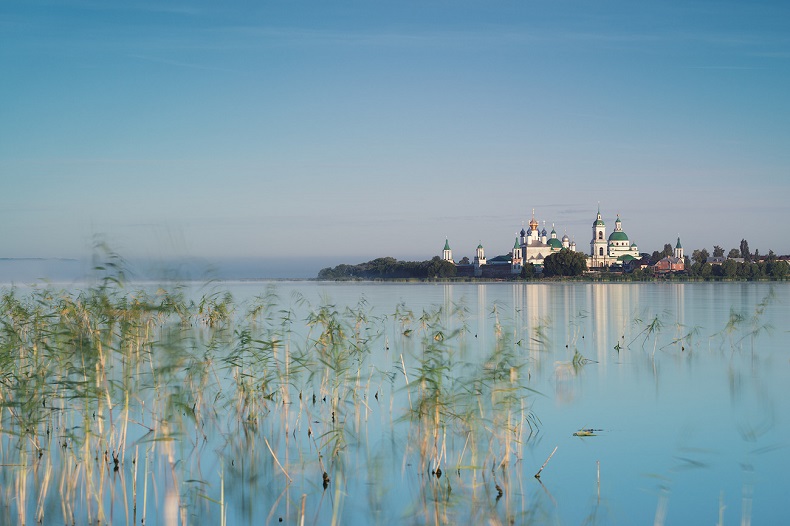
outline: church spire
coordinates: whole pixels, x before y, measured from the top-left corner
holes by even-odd
[[[443,251],[442,259],[446,261],[453,262],[452,251],[449,245],[449,241],[446,237],[446,239]]]

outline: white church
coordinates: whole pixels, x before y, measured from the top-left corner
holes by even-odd
[[[562,250],[576,251],[576,243],[565,234],[559,239],[553,225],[549,234],[545,227],[541,230],[533,212],[532,217],[526,230],[522,228],[520,235],[516,237],[512,250],[507,254],[487,260],[482,243],[477,246],[474,261],[468,264],[456,264],[448,240],[446,240],[441,259],[455,263],[460,275],[472,275],[478,277],[502,277],[519,274],[526,264],[532,264],[541,269],[546,257]],[[640,257],[637,244],[630,241],[627,235],[622,228],[622,222],[618,214],[614,230],[607,238],[605,223],[602,218],[599,206],[597,216],[592,225],[592,239],[590,243],[590,252],[587,258],[587,267],[591,269],[623,266]]]

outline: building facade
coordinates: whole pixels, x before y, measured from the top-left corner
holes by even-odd
[[[673,256],[667,256],[658,261],[654,266],[655,272],[659,273],[680,272],[685,270],[685,261],[683,249],[681,244],[680,237],[678,237],[676,245],[673,252]]]
[[[533,209],[533,215],[528,224],[528,230],[522,227],[520,234],[516,236],[512,249],[507,253],[487,260],[482,243],[478,245],[475,253],[474,262],[468,265],[456,264],[459,275],[482,277],[505,277],[520,274],[524,265],[531,264],[540,269],[546,257],[563,249],[576,251],[576,244],[566,235],[559,239],[553,224],[551,233],[547,232],[545,227],[541,230],[538,222],[535,218]],[[442,259],[453,262],[448,240],[446,240]]]
[[[592,236],[590,254],[588,261],[588,268],[593,269],[614,266],[621,267],[640,257],[638,247],[635,242],[631,242],[622,228],[622,222],[618,214],[615,224],[615,229],[607,238],[606,233],[606,225],[602,218],[599,207],[596,220],[592,223]]]

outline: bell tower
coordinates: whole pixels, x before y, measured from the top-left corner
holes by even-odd
[[[593,237],[591,241],[591,267],[605,267],[608,263],[607,242],[606,233],[606,228],[600,212],[600,204],[598,207],[597,219],[592,223],[592,231]]]
[[[442,259],[445,261],[453,262],[452,251],[449,245],[449,242],[447,238],[445,244],[443,251]]]

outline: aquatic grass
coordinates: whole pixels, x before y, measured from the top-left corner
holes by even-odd
[[[658,346],[658,338],[665,325],[664,319],[668,313],[664,312],[653,315],[652,319],[630,340],[626,347],[630,348],[632,344],[640,338],[642,338],[641,346],[643,350],[648,340],[652,337],[654,345],[652,353],[654,357]],[[643,323],[642,317],[635,317],[632,323],[638,325]]]
[[[688,347],[689,353],[693,350],[696,340],[702,332],[702,327],[696,326],[689,328],[680,323],[676,323],[676,329],[679,335],[674,338],[670,341],[658,349],[663,350],[667,348],[667,347],[680,345],[681,352],[685,352]]]
[[[432,507],[431,517],[460,518],[471,505],[473,515],[482,519],[497,514],[495,485],[505,488],[504,503],[511,499],[507,466],[522,458],[521,449],[540,423],[529,407],[524,369],[529,362],[513,339],[512,321],[495,313],[491,321],[498,335],[485,360],[461,359],[468,314],[462,304],[423,310],[418,318],[402,303],[394,314],[378,315],[363,296],[357,304],[340,308],[325,296],[314,308],[305,298],[291,297],[297,308],[308,313],[301,319],[270,290],[242,307],[228,294],[211,290],[196,301],[187,299],[182,289],[131,290],[121,274],[106,274],[99,284],[71,294],[63,291],[37,291],[27,298],[5,292],[0,310],[0,405],[0,433],[6,444],[2,454],[17,460],[12,493],[1,497],[13,520],[47,520],[52,501],[58,503],[64,523],[119,521],[119,515],[133,521],[161,519],[166,514],[184,522],[212,516],[225,520],[242,488],[272,480],[282,500],[266,503],[265,512],[271,516],[282,502],[290,521],[301,494],[293,495],[290,489],[305,480],[327,491],[304,499],[301,517],[319,517],[320,506],[329,503],[331,520],[341,521],[352,467],[350,455],[379,434],[367,421],[373,414],[396,425],[408,423],[411,435],[395,446],[419,457],[423,503]],[[485,464],[498,466],[493,485],[479,486],[479,472]],[[377,353],[393,366],[381,371],[371,359]],[[308,329],[298,337],[292,327],[303,324]],[[122,267],[122,263],[102,268],[107,273]]]

